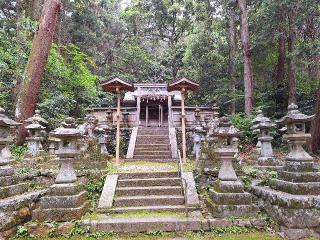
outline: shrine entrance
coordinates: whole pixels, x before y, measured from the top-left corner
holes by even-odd
[[[147,101],[141,101],[140,110],[140,126],[151,127],[167,127],[168,125],[168,105],[167,100],[149,100]]]

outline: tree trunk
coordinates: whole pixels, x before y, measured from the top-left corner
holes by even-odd
[[[251,60],[250,52],[249,35],[249,31],[247,15],[246,6],[246,0],[238,0],[238,4],[240,11],[241,34],[242,48],[243,53],[244,69],[243,75],[244,79],[245,108],[245,112],[247,115],[251,115],[253,106],[253,78]]]
[[[235,98],[236,90],[235,86],[236,78],[236,44],[235,23],[235,17],[234,8],[233,10],[232,6],[228,12],[228,20],[229,24],[228,28],[229,46],[229,69],[228,67],[230,83],[230,88],[232,92],[232,98],[230,104],[230,114],[234,114],[235,112]]]
[[[316,94],[315,109],[314,108],[315,113],[315,117],[311,125],[311,132],[312,136],[311,145],[312,152],[316,153],[320,148],[320,87],[319,87]]]
[[[31,50],[25,72],[25,75],[21,83],[17,99],[16,110],[15,114],[16,120],[22,122],[33,115],[37,105],[39,92],[40,87],[45,67],[51,47],[52,41],[56,26],[58,16],[61,6],[61,0],[47,0],[43,7],[38,29],[34,37]],[[22,144],[26,136],[26,132],[25,127],[21,126],[18,133],[18,144]]]
[[[295,103],[296,103],[296,65],[294,53],[295,47],[296,35],[297,31],[296,24],[297,8],[293,7],[289,10],[288,14],[289,22],[289,27],[288,48],[288,55],[289,53],[288,60],[288,104]]]
[[[275,79],[277,87],[282,87],[284,78],[285,78],[285,61],[286,53],[285,55],[286,47],[286,39],[285,34],[284,32],[280,32],[280,35],[278,41],[278,59],[276,67],[276,72]]]

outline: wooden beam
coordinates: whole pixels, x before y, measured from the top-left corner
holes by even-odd
[[[185,120],[185,88],[182,88],[181,95],[181,116],[182,126],[181,124],[182,132],[182,163],[186,164],[186,137]]]
[[[119,164],[120,162],[120,96],[120,92],[119,88],[116,89],[117,99],[117,110],[116,119],[117,123],[116,136],[116,164]]]

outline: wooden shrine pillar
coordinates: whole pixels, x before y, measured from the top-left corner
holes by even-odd
[[[186,78],[181,78],[181,79],[173,83],[168,86],[168,91],[181,91],[181,120],[182,140],[182,162],[186,164],[186,147],[187,149],[186,142],[186,123],[185,116],[186,118],[185,109],[185,95],[187,91],[195,91],[198,89],[199,85],[196,83],[191,81]]]
[[[120,92],[119,88],[116,89],[117,99],[117,105],[116,122],[116,164],[119,164],[120,158],[120,96]]]
[[[146,105],[146,127],[148,127],[149,115],[148,102]]]
[[[136,122],[136,126],[139,126],[140,124],[140,118],[141,104],[141,98],[139,95],[137,98],[137,109]]]
[[[134,91],[134,87],[133,85],[122,80],[116,77],[108,81],[103,81],[101,84],[102,89],[107,92],[111,92],[116,93],[117,101],[116,122],[116,149],[115,164],[119,164],[120,162],[120,117],[121,113],[120,108],[121,95],[121,91],[128,91],[132,92]]]

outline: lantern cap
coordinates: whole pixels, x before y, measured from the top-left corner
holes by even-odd
[[[76,128],[75,119],[71,117],[67,117],[61,125],[63,125],[62,126],[54,130],[52,134],[55,137],[63,139],[64,138],[77,138],[81,136],[79,129]]]
[[[199,86],[200,85],[196,83],[184,77],[168,85],[168,90],[169,92],[174,91],[182,91],[182,89],[185,89],[185,91],[194,91],[198,90]]]
[[[41,117],[40,112],[39,108],[38,110],[37,108],[35,111],[35,114],[31,117],[25,120],[26,123],[30,123],[30,124],[34,122],[37,122],[42,125],[46,125],[44,126],[48,125],[48,121]]]
[[[15,127],[17,126],[22,124],[20,123],[19,123],[9,118],[5,113],[5,109],[1,107],[0,108],[0,126],[9,127]]]
[[[219,126],[214,130],[213,134],[214,136],[229,137],[238,137],[241,135],[241,131],[233,126],[230,121],[229,118],[224,116],[225,117],[220,118]]]
[[[306,115],[300,112],[297,105],[293,103],[291,103],[288,107],[288,111],[286,115],[280,119],[276,121],[279,124],[284,124],[298,122],[309,122],[313,119],[315,115]]]

